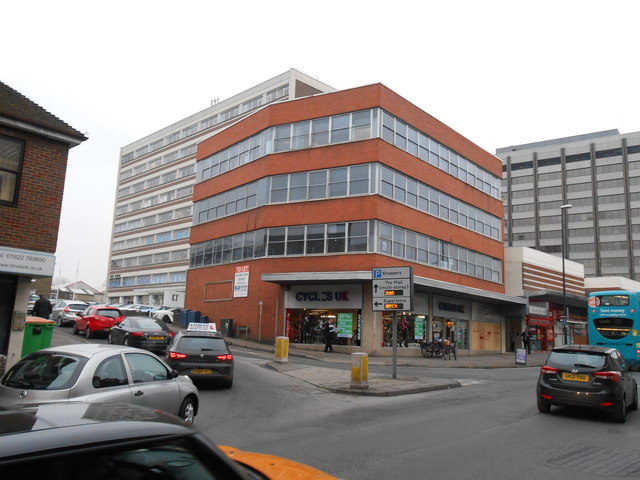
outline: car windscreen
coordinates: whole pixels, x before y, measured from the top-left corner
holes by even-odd
[[[585,367],[593,368],[595,370],[601,369],[605,365],[607,357],[603,353],[597,352],[561,351],[563,352],[552,351],[547,362],[547,365],[563,370],[570,370],[574,368]]]
[[[36,352],[22,359],[7,372],[0,382],[6,387],[40,390],[60,390],[69,388],[74,384],[87,361],[85,357],[53,352],[41,353]]]
[[[80,311],[84,310],[87,306],[88,305],[82,304],[69,304],[68,307],[71,310],[76,310]]]
[[[97,309],[96,314],[98,316],[106,317],[111,318],[117,318],[123,315],[121,313],[119,310],[113,309]]]
[[[184,351],[210,351],[227,353],[227,348],[224,339],[220,338],[205,337],[187,336],[183,336],[179,341],[177,349]]]

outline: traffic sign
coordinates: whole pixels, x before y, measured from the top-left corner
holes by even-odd
[[[412,267],[391,267],[387,268],[375,268],[372,272],[372,287],[373,311],[408,311],[412,309],[413,299],[413,280]]]

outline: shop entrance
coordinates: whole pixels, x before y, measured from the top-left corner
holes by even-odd
[[[323,326],[325,322],[331,321],[336,325],[338,337],[333,343],[335,345],[360,345],[361,319],[361,311],[349,309],[345,310],[331,309],[287,309],[286,312],[288,335],[290,343],[311,344],[325,344]]]

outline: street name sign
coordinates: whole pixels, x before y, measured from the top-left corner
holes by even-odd
[[[373,311],[408,311],[412,310],[413,300],[413,278],[412,267],[385,267],[372,269],[372,289]]]

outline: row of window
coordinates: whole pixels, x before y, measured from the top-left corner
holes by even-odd
[[[144,173],[168,164],[176,162],[184,158],[195,155],[197,148],[197,144],[192,144],[159,157],[152,158],[147,161],[134,166],[134,167],[120,171],[120,181],[123,181],[134,176]]]
[[[116,212],[116,216],[139,211],[139,210],[159,205],[184,198],[188,198],[191,199],[193,192],[193,185],[189,185],[173,190],[164,192],[129,203],[118,206]]]
[[[147,190],[177,180],[188,177],[193,175],[195,171],[195,165],[190,165],[185,167],[156,176],[131,185],[126,186],[119,189],[117,194],[117,198],[120,198]]]
[[[380,108],[366,110],[271,127],[208,157],[199,161],[197,165],[197,182],[201,182],[270,154],[375,138],[381,138],[465,182],[495,198],[499,198],[501,179]]]
[[[502,261],[463,247],[383,222],[372,220],[364,221],[267,228],[212,240],[192,245],[190,256],[190,268],[204,267],[264,257],[339,254],[365,252],[382,254],[499,283],[502,277]]]
[[[338,197],[379,194],[398,202],[489,237],[500,241],[501,222],[499,218],[379,163],[372,163],[330,169],[288,174],[263,178],[259,180],[196,202],[194,206],[194,224],[200,224],[268,204],[304,201]]]
[[[129,220],[121,223],[117,223],[114,228],[114,234],[130,231],[135,229],[158,225],[163,223],[193,216],[192,215],[192,205],[186,207],[182,207],[177,209],[151,215],[141,218]]]
[[[147,274],[135,276],[129,276],[109,279],[109,288],[124,287],[132,287],[150,285],[157,285],[171,283],[180,283],[186,281],[186,271],[176,272],[152,274],[153,275]]]
[[[197,123],[184,128],[178,132],[174,132],[167,136],[137,149],[122,156],[121,163],[123,165],[132,161],[141,156],[152,152],[160,148],[164,147],[202,131],[229,120],[263,105],[288,97],[290,88],[286,85],[270,91],[219,113],[217,113]]]
[[[597,159],[614,157],[618,157],[622,156],[622,148],[609,149],[596,151],[595,158]],[[570,163],[591,160],[591,155],[588,151],[583,153],[568,155],[564,158],[566,163]],[[547,159],[537,159],[537,167],[542,167],[561,164],[561,157],[554,157]],[[533,161],[523,161],[525,162],[511,163],[511,170],[533,169]],[[640,145],[627,146],[627,154],[640,153]],[[503,167],[503,172],[507,171],[509,165],[505,164]]]
[[[177,230],[148,235],[141,237],[137,237],[125,240],[117,241],[113,243],[113,252],[118,251],[154,245],[172,241],[188,239],[190,228],[181,228]]]
[[[163,264],[188,260],[189,256],[189,249],[182,249],[174,251],[143,255],[139,256],[116,259],[111,260],[111,269],[133,268],[133,267]]]

